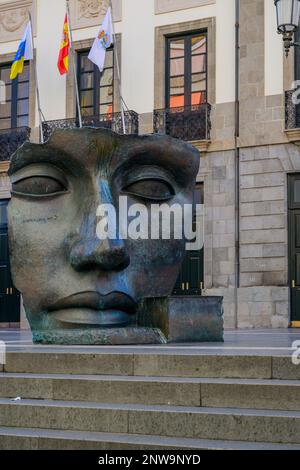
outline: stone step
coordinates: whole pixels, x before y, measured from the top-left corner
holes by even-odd
[[[154,405],[169,405],[203,407],[244,408],[290,410],[300,411],[300,381],[282,380],[235,379],[191,378],[163,377],[79,375],[53,374],[0,373],[0,397],[7,397],[12,398],[20,396],[24,399],[38,399],[99,402],[106,403],[120,403]]]
[[[300,445],[294,444],[280,444],[249,442],[236,441],[214,440],[189,439],[185,438],[170,438],[159,436],[152,436],[132,434],[115,434],[90,432],[66,431],[44,429],[26,428],[8,428],[0,427],[0,450],[95,450],[99,451],[112,450],[300,450]]]
[[[23,400],[16,402],[2,398],[0,402],[0,426],[7,427],[18,427],[58,429],[72,431],[102,432],[147,435],[154,435],[166,437],[247,441],[252,442],[269,442],[287,444],[300,444],[300,411],[290,411],[241,409],[183,407],[173,406],[115,404],[67,401],[36,400]]]
[[[276,356],[219,354],[196,354],[193,349],[182,352],[179,347],[175,352],[171,352],[166,348],[163,353],[161,348],[158,353],[147,353],[145,348],[143,353],[110,353],[108,347],[105,352],[94,353],[84,352],[77,353],[55,352],[7,352],[7,362],[3,370],[7,372],[43,373],[94,374],[100,375],[149,376],[232,378],[239,378],[300,380],[300,366],[293,365],[291,356]]]

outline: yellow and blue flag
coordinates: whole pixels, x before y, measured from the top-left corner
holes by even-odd
[[[12,64],[10,78],[12,80],[16,78],[19,73],[20,75],[23,71],[24,65],[24,60],[33,60],[33,46],[32,35],[31,22],[29,21],[26,28],[13,62]]]

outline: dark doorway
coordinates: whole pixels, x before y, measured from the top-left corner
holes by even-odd
[[[295,175],[289,175],[288,180],[289,226],[289,274],[291,290],[291,325],[295,327],[300,327],[300,174]]]
[[[7,215],[7,205],[9,201],[5,200],[1,200],[0,203],[0,324],[5,324],[5,326],[16,326],[20,321],[20,294],[14,287],[12,282],[10,268],[9,259],[8,238]]]
[[[204,277],[204,247],[200,250],[194,251],[186,251],[185,257],[183,261],[182,267],[174,288],[173,295],[184,295],[188,296],[197,295],[201,295],[203,287]],[[194,194],[194,226],[196,222],[196,204],[204,204],[203,189],[203,184],[198,184],[195,189]]]

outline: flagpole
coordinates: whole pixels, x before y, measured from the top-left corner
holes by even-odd
[[[29,12],[28,11],[30,25],[31,33],[31,37],[33,52],[34,71],[35,77],[35,83],[37,102],[39,118],[39,122],[40,134],[41,143],[44,143],[43,127],[42,124],[45,120],[41,107],[40,96],[38,82],[37,66],[36,57],[34,51],[34,44],[33,29],[31,13]]]
[[[125,117],[124,108],[124,104],[122,96],[121,81],[120,71],[120,67],[118,53],[116,37],[113,18],[113,11],[112,0],[110,0],[111,16],[114,45],[114,52],[116,64],[117,74],[117,78],[119,91],[121,108],[121,117],[122,121],[123,133],[125,135],[127,134],[126,129]]]
[[[67,8],[67,14],[69,27],[70,37],[70,47],[72,52],[73,66],[74,79],[76,92],[76,98],[78,115],[79,123],[79,127],[82,128],[82,117],[80,103],[79,94],[78,83],[76,67],[75,62],[75,51],[73,47],[73,39],[70,14],[69,0],[66,0]]]

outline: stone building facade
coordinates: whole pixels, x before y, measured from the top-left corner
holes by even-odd
[[[226,328],[287,328],[294,319],[293,325],[298,327],[300,304],[291,304],[292,284],[290,269],[294,254],[290,246],[288,185],[289,175],[300,175],[300,134],[296,123],[290,129],[286,129],[285,111],[288,106],[284,92],[291,89],[295,76],[293,52],[287,60],[283,54],[281,38],[277,36],[273,0],[114,0],[113,5],[119,58],[121,63],[122,90],[125,101],[139,116],[139,133],[151,133],[156,130],[153,121],[154,111],[166,108],[166,38],[206,31],[207,37],[207,101],[211,106],[211,131],[191,142],[201,150],[201,161],[198,182],[203,183],[205,211],[204,273],[202,295],[223,295],[224,299]],[[26,12],[30,7],[33,14],[36,56],[42,108],[47,120],[60,120],[75,117],[75,98],[72,73],[65,79],[58,76],[56,62],[65,6],[62,0],[18,0],[9,2],[0,1],[0,65],[11,61],[26,20]],[[71,16],[76,54],[90,46],[109,3],[104,0],[71,0]],[[35,103],[34,84],[31,79],[29,122],[32,140],[38,140],[38,116]],[[2,160],[0,164],[0,199],[9,199],[9,182],[6,174],[8,163]],[[118,88],[114,83],[115,106],[118,107]],[[237,26],[239,42],[234,41]]]

